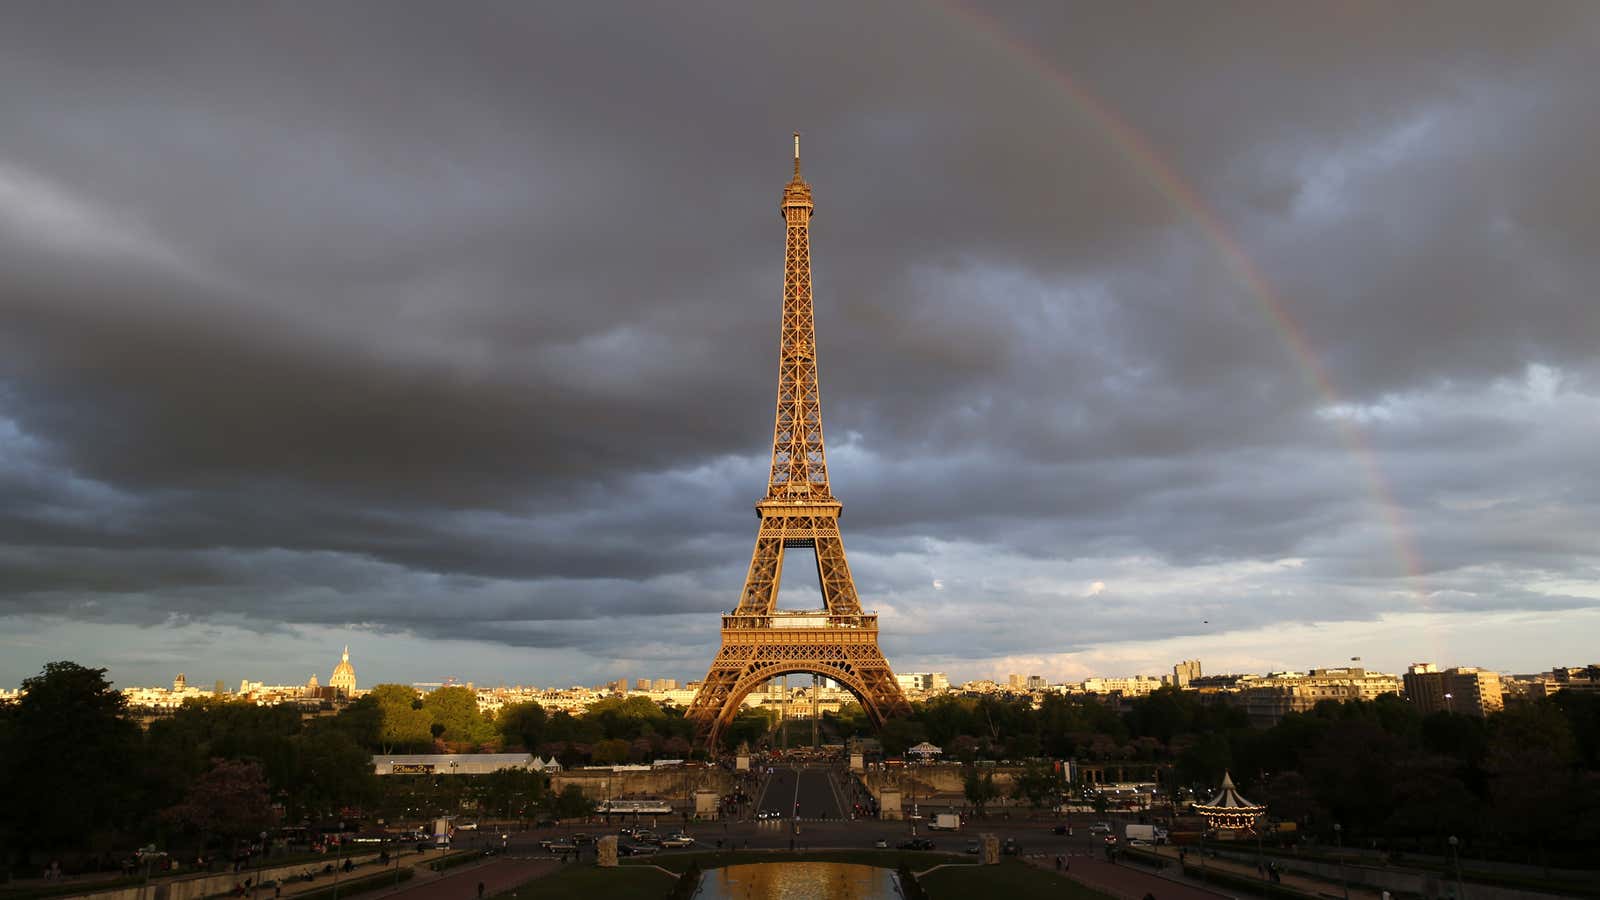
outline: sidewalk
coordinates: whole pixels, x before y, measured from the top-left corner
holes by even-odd
[[[1346,889],[1337,881],[1325,880],[1302,874],[1280,870],[1279,884],[1312,896],[1344,898]],[[1229,860],[1210,857],[1201,857],[1198,851],[1190,851],[1188,855],[1187,867],[1192,870],[1201,868],[1220,871],[1256,881],[1266,881],[1254,866]],[[1348,887],[1348,897],[1363,900],[1379,900],[1382,891],[1369,887],[1352,883]],[[1139,849],[1159,855],[1176,863],[1179,858],[1178,849],[1170,846],[1144,846]]]
[[[1234,896],[1218,889],[1202,886],[1189,880],[1159,875],[1144,867],[1112,864],[1089,855],[1068,855],[1069,865],[1063,874],[1082,885],[1124,900],[1141,900],[1148,895],[1163,900],[1218,900]],[[1025,861],[1040,868],[1054,869],[1054,855],[1028,856]]]

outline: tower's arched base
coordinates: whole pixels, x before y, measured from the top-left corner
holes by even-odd
[[[775,613],[763,616],[725,616],[722,646],[687,715],[697,723],[707,749],[715,754],[720,733],[736,716],[746,696],[775,677],[797,673],[815,674],[834,680],[858,699],[876,728],[887,718],[911,711],[877,642],[876,615],[835,616]]]

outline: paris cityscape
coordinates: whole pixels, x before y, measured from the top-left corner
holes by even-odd
[[[452,4],[215,5],[159,0],[147,5],[13,9],[0,36],[0,261],[0,900],[613,898],[1533,900],[1600,895],[1600,498],[1591,450],[1600,418],[1600,324],[1590,287],[1600,239],[1595,5],[1320,6],[897,3],[805,7]]]

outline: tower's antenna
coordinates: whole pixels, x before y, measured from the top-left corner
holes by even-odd
[[[794,145],[794,174],[797,179],[800,174],[800,133],[797,131],[793,133]]]

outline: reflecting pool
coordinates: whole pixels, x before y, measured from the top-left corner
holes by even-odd
[[[835,900],[896,900],[900,897],[893,870],[857,864],[821,862],[775,862],[732,866],[709,870],[704,873],[696,900]]]

